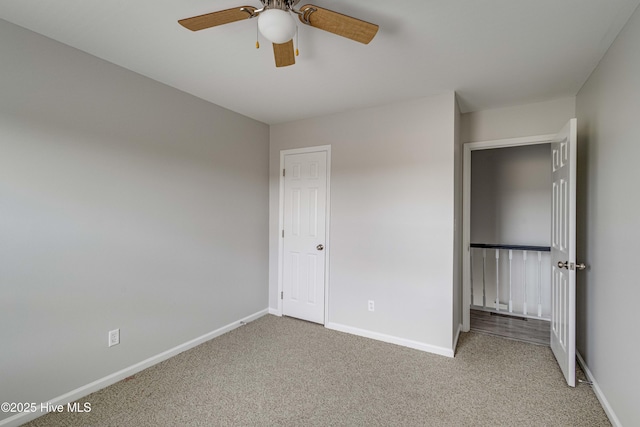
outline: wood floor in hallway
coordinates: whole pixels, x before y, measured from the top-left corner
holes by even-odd
[[[550,346],[550,322],[536,319],[513,317],[480,310],[470,310],[470,327],[472,332],[482,333],[536,344]]]

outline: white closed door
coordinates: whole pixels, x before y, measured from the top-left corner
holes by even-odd
[[[284,315],[322,324],[325,320],[325,243],[327,192],[327,151],[285,155],[284,162],[283,262],[283,290],[282,299]]]
[[[576,294],[576,174],[577,124],[576,119],[571,119],[559,134],[552,144],[552,221],[551,256],[552,285],[551,306],[551,347],[569,386],[575,387],[575,366]]]

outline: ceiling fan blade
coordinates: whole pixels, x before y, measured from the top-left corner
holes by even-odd
[[[299,9],[303,14],[299,16],[300,21],[313,27],[321,29],[332,33],[367,45],[375,36],[379,27],[374,24],[313,5],[305,5]]]
[[[234,22],[252,17],[256,8],[251,6],[237,7],[239,8],[228,9],[179,20],[178,23],[192,31],[197,31],[208,28]]]
[[[293,40],[289,40],[291,41],[281,44],[273,43],[274,54],[276,65],[276,67],[283,67],[295,64],[295,58],[294,51]]]

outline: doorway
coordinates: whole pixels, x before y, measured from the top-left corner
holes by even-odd
[[[279,276],[279,311],[284,315],[325,325],[328,316],[328,281],[330,174],[330,146],[323,146],[281,151],[280,202]]]
[[[541,135],[532,137],[488,141],[464,144],[463,219],[463,236],[466,252],[463,258],[463,331],[470,331],[472,316],[474,328],[509,338],[524,339],[541,344],[549,344],[548,330],[551,307],[550,275],[551,197],[551,144],[557,135]]]
[[[551,218],[551,239],[549,266],[551,270],[550,341],[552,351],[562,371],[569,386],[575,386],[575,335],[576,323],[575,308],[576,270],[587,268],[583,263],[577,263],[575,255],[576,235],[576,168],[577,146],[577,122],[574,117],[557,134],[464,144],[463,153],[463,247],[467,249],[463,257],[463,331],[470,331],[470,315],[472,287],[471,250],[471,151],[551,143],[552,198],[549,214]],[[501,310],[499,271],[499,251],[496,249],[496,312]],[[513,311],[512,290],[509,287],[508,313]],[[509,252],[509,281],[513,278],[511,268],[512,248],[507,248]],[[522,248],[525,253],[529,248]],[[527,309],[526,303],[522,306]]]
[[[511,290],[511,299],[502,297],[503,292],[500,287],[500,280],[504,286],[509,276],[513,279],[513,251],[520,246],[539,246],[528,243],[522,243],[518,245],[513,242],[498,242],[503,238],[507,239],[514,235],[513,228],[518,226],[517,221],[510,220],[506,230],[496,230],[495,222],[495,216],[490,214],[491,209],[474,220],[476,228],[487,227],[490,231],[481,230],[480,236],[473,237],[495,241],[491,242],[472,242],[472,153],[486,151],[491,155],[491,150],[538,146],[540,150],[550,149],[550,145],[557,136],[552,134],[529,137],[467,143],[463,146],[463,247],[466,248],[463,261],[463,331],[470,331],[470,311],[472,305],[494,308],[498,312],[509,313],[509,301],[511,301],[511,313],[514,309],[513,298],[513,286]],[[472,275],[478,264],[484,265],[484,294],[473,291],[482,275],[476,274],[474,287],[471,286],[474,279]],[[537,261],[538,251],[531,253],[532,248],[526,248],[528,261]],[[503,265],[505,258],[511,258],[510,270],[505,274]],[[530,299],[526,311],[530,313],[534,307]],[[472,244],[478,246],[479,252],[472,248]],[[538,230],[544,228],[544,224],[538,224]],[[547,213],[548,218],[552,217],[550,208]],[[546,236],[547,242],[550,235],[550,227]],[[492,277],[488,278],[486,273],[492,273]],[[551,171],[549,166],[548,173],[550,178]],[[502,303],[506,300],[506,308]]]
[[[470,278],[471,330],[519,340],[549,345],[549,325],[551,309],[550,253],[552,184],[551,167],[551,145],[543,143],[510,147],[503,147],[471,151],[471,177]]]

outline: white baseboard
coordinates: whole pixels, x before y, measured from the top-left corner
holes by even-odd
[[[592,384],[592,388],[596,396],[604,410],[611,423],[615,427],[623,427],[619,420],[615,414],[608,401],[603,393],[594,377],[580,353],[576,350],[576,355],[578,362],[585,374],[587,378]]]
[[[282,316],[282,314],[280,310],[269,307],[268,312],[270,314],[277,316]]]
[[[104,388],[154,365],[170,358],[230,331],[247,323],[257,319],[267,314],[269,310],[265,309],[201,336],[121,370],[86,385],[78,388],[62,395],[43,402],[46,406],[47,402],[54,406],[63,405],[77,400],[94,392]],[[0,421],[0,427],[16,427],[45,414],[45,412],[39,412],[20,413]]]
[[[336,323],[330,322],[324,325],[326,328],[372,339],[415,349],[448,357],[454,357],[454,350],[443,347],[435,346],[420,342],[371,331],[357,328]]]

